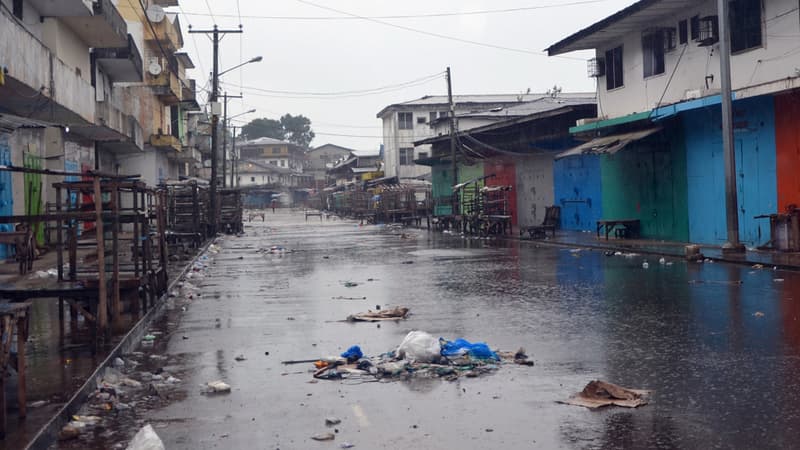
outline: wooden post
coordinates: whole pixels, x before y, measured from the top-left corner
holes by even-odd
[[[60,218],[56,222],[56,239],[57,261],[57,265],[58,281],[62,281],[64,279],[63,274],[63,227],[64,224]],[[61,194],[62,192],[60,187],[56,187],[56,213],[60,215],[62,212],[62,199]],[[60,317],[63,318],[63,310],[61,310]]]
[[[114,328],[121,326],[120,319],[121,311],[120,288],[120,276],[119,243],[120,213],[119,203],[120,187],[116,180],[111,183],[111,193],[110,197],[112,212],[112,285],[112,301],[111,305],[112,321]]]
[[[26,354],[26,343],[28,336],[28,331],[29,309],[22,312],[22,315],[17,320],[17,362],[18,384],[18,400],[19,418],[24,419],[26,416]]]
[[[98,295],[98,307],[97,314],[98,320],[96,325],[99,332],[104,334],[108,332],[108,304],[105,268],[105,251],[103,227],[103,212],[101,182],[98,176],[93,179],[95,213],[97,221],[95,225],[97,244]]]

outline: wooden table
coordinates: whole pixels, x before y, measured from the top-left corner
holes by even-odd
[[[604,219],[597,221],[597,237],[599,238],[601,234],[601,230],[605,229],[605,239],[609,240],[609,234],[618,226],[623,227],[617,233],[617,237],[626,238],[635,238],[639,237],[640,229],[640,219]]]
[[[5,438],[7,415],[5,389],[5,381],[8,374],[9,364],[13,364],[12,357],[13,337],[15,333],[17,337],[16,346],[17,353],[15,366],[18,376],[18,397],[19,419],[26,418],[26,395],[25,372],[26,365],[25,354],[25,347],[28,337],[31,302],[21,302],[19,303],[0,303],[0,438]]]

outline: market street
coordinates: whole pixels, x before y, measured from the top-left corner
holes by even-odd
[[[201,295],[184,304],[178,298],[154,347],[143,351],[165,354],[162,369],[182,380],[166,402],[153,409],[134,407],[135,415],[121,413],[98,431],[60,445],[108,447],[130,438],[144,423],[152,424],[168,449],[241,448],[305,449],[352,443],[356,448],[473,449],[502,448],[790,448],[800,427],[797,376],[800,358],[797,297],[800,278],[794,273],[716,263],[694,263],[648,256],[608,256],[603,252],[544,246],[530,242],[465,239],[461,236],[313,218],[306,223],[302,214],[281,210],[262,221],[246,224],[244,237],[224,237],[205,277],[188,280],[199,286]],[[494,349],[515,351],[522,346],[536,363],[532,368],[504,363],[494,372],[450,382],[438,378],[403,381],[312,380],[312,364],[282,365],[280,361],[310,359],[338,354],[357,343],[369,357],[395,349],[410,330],[423,330],[437,336],[487,342]],[[597,411],[560,404],[594,378],[654,391],[650,404],[634,409],[612,407]],[[412,311],[407,320],[377,324],[341,322],[349,315],[377,307],[406,306]],[[310,437],[334,429],[324,425],[327,417],[340,418],[334,443],[314,442]],[[205,395],[201,385],[221,379],[233,387],[230,394]],[[267,253],[272,246],[283,246],[287,252]],[[142,381],[141,372],[133,371],[131,377]]]

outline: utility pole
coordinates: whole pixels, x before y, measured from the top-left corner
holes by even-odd
[[[222,164],[222,186],[225,187],[226,183],[227,139],[227,130],[228,126],[227,111],[227,101],[232,98],[237,99],[241,99],[244,97],[240,95],[236,96],[225,93],[223,95],[223,141]],[[231,188],[234,185],[231,183]]]
[[[456,149],[457,144],[456,139],[455,110],[452,94],[452,83],[450,67],[447,66],[446,75],[448,95],[449,111],[450,147],[450,154],[452,161],[452,174],[453,186],[458,184],[457,172]],[[453,199],[452,214],[456,216],[456,194],[453,189]]]
[[[233,188],[238,187],[238,182],[234,184],[235,177],[238,170],[237,158],[236,151],[236,126],[232,126],[232,138],[233,142],[232,142],[231,165],[231,169],[230,186]]]
[[[241,27],[237,30],[219,30],[216,24],[212,30],[195,30],[189,29],[189,33],[212,34],[213,52],[212,91],[209,101],[212,111],[212,137],[211,174],[209,194],[209,202],[211,218],[210,232],[212,236],[216,235],[219,216],[218,212],[217,197],[217,162],[219,150],[218,139],[219,111],[215,111],[218,107],[217,103],[218,99],[219,81],[219,49],[220,35],[224,35],[230,33],[243,33]]]
[[[725,178],[725,194],[727,234],[727,242],[723,247],[723,253],[745,253],[745,248],[739,241],[738,205],[736,179],[736,164],[734,142],[732,107],[732,95],[730,57],[730,33],[728,4],[729,0],[717,0],[720,48],[720,67],[723,147]]]

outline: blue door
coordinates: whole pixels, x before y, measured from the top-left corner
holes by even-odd
[[[12,176],[11,172],[5,171],[0,171],[0,215],[7,216],[13,215],[13,203]],[[0,133],[0,164],[10,166],[11,164],[11,152],[9,144],[9,135]],[[9,245],[0,245],[0,259],[4,259],[13,255],[13,251]],[[13,231],[13,224],[0,224],[0,230],[5,231]]]
[[[554,197],[555,205],[561,207],[561,228],[566,230],[583,231],[594,231],[598,220],[602,219],[601,175],[600,160],[595,154],[569,157],[554,161]]]

